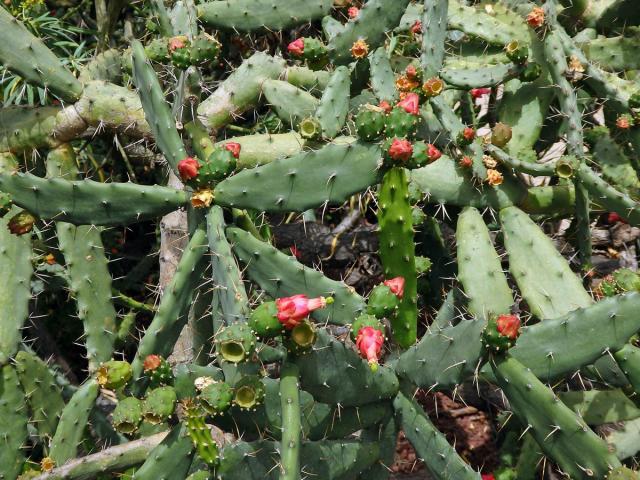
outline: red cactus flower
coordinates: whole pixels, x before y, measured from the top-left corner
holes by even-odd
[[[415,66],[411,64],[406,67],[405,72],[406,76],[411,80],[415,80],[417,77],[417,70]]]
[[[491,473],[489,474],[482,474],[481,476],[481,480],[495,480],[495,478],[493,474]]]
[[[383,109],[386,114],[390,113],[392,109],[392,107],[387,101],[383,100],[379,103],[379,107]]]
[[[353,19],[357,17],[359,13],[359,9],[357,7],[353,6],[348,9],[348,15],[350,19]]]
[[[372,369],[376,370],[381,350],[384,341],[384,337],[382,332],[370,326],[367,326],[360,329],[357,335],[356,341],[356,345],[362,357],[366,358]]]
[[[154,371],[159,368],[162,363],[162,359],[159,355],[151,354],[144,358],[143,365],[143,369],[145,372]]]
[[[414,34],[421,34],[422,32],[422,24],[420,20],[416,20],[415,22],[410,29],[410,31]]]
[[[415,115],[419,115],[419,103],[420,99],[418,94],[414,93],[407,93],[404,99],[397,103],[397,106],[401,107],[408,113]]]
[[[610,212],[607,216],[607,223],[610,224],[614,224],[619,222],[623,223],[627,223],[627,221],[621,217],[618,213],[614,212]]]
[[[200,165],[197,159],[191,157],[187,157],[178,163],[178,169],[180,176],[183,181],[187,181],[192,179],[197,176]]]
[[[500,334],[501,335],[510,339],[515,340],[518,336],[521,323],[520,318],[516,315],[509,315],[503,314],[498,317],[496,321],[497,329]]]
[[[233,154],[234,158],[238,159],[240,154],[241,149],[241,145],[239,143],[233,142],[229,142],[224,145],[225,149],[229,151]]]
[[[412,143],[405,139],[394,138],[390,147],[388,151],[389,155],[393,160],[405,162],[409,160],[413,153],[413,148]]]
[[[288,52],[292,55],[297,57],[301,57],[304,53],[304,38],[298,38],[290,43],[287,47]]]
[[[382,283],[387,286],[399,299],[403,299],[405,281],[404,277],[399,276],[388,280],[386,280]]]
[[[188,42],[188,37],[187,37],[183,35],[181,35],[170,38],[168,42],[168,48],[169,52],[173,52],[178,49],[181,49],[186,47]]]
[[[427,153],[429,161],[430,162],[432,162],[438,160],[442,155],[441,151],[438,148],[431,144],[427,144]]]
[[[465,127],[463,131],[462,130],[462,135],[464,139],[470,142],[471,140],[472,142],[475,137],[475,131],[473,128],[469,127]]]
[[[309,315],[314,310],[325,307],[327,303],[326,299],[322,297],[313,298],[309,299],[305,294],[300,294],[289,297],[280,298],[276,300],[276,306],[278,311],[277,316],[278,320],[288,329],[293,329],[301,320]]]
[[[459,165],[464,168],[469,168],[471,167],[473,162],[471,158],[472,157],[464,155],[459,161]]]
[[[543,8],[539,7],[534,7],[531,12],[527,15],[526,20],[529,26],[533,28],[537,28],[541,27],[544,23],[545,19],[545,14]]]
[[[483,96],[491,93],[491,89],[489,88],[475,88],[470,90],[471,96],[475,99],[480,98]]]

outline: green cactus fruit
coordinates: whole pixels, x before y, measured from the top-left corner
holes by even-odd
[[[606,476],[606,480],[638,480],[638,474],[634,471],[626,467],[618,467],[610,471],[610,473]]]
[[[627,268],[621,268],[613,273],[612,275],[617,287],[620,291],[620,293],[624,292],[635,291],[640,291],[640,277],[637,272],[635,272]]]
[[[355,341],[360,330],[365,327],[371,327],[378,330],[384,334],[384,327],[382,323],[374,315],[368,314],[363,314],[355,319],[351,327],[351,337],[353,341]]]
[[[320,124],[316,118],[312,117],[307,117],[301,121],[298,128],[300,134],[303,138],[311,140],[315,140],[319,139],[322,135],[322,128]]]
[[[284,330],[283,326],[277,318],[277,308],[275,300],[263,303],[251,312],[248,323],[251,328],[259,338],[268,338],[275,337],[281,334]]]
[[[215,148],[209,157],[204,161],[200,161],[200,166],[196,180],[197,184],[202,187],[209,187],[221,180],[229,176],[235,169],[237,165],[237,161],[232,152],[225,148]]]
[[[395,137],[402,138],[411,138],[415,135],[420,124],[422,117],[409,113],[400,107],[394,107],[385,119],[385,133],[386,137],[391,138]]]
[[[159,28],[155,18],[148,18],[145,23],[145,28],[148,32],[153,33],[157,33],[159,30]]]
[[[637,91],[630,96],[628,102],[629,107],[633,109],[640,109],[640,91]]]
[[[311,37],[304,37],[304,50],[302,58],[306,60],[308,66],[314,70],[321,70],[327,65],[328,59],[327,48],[321,41]]]
[[[159,355],[151,354],[146,357],[143,362],[143,368],[145,376],[149,379],[151,388],[155,388],[162,385],[172,385],[174,378],[171,367],[165,359]]]
[[[520,320],[517,315],[505,314],[496,316],[491,314],[486,327],[483,333],[483,341],[487,349],[490,349],[497,353],[503,353],[514,345],[519,334],[520,324]]]
[[[254,409],[263,402],[265,395],[265,389],[262,382],[258,376],[245,376],[238,381],[235,386],[233,403],[238,407],[244,410],[249,410]]]
[[[171,53],[171,61],[173,65],[177,68],[182,70],[186,70],[191,65],[191,61],[190,50],[187,48],[178,48]]]
[[[112,415],[112,423],[116,430],[125,434],[131,434],[135,432],[143,418],[143,409],[142,402],[138,399],[134,397],[128,397],[118,402],[118,403]]]
[[[189,435],[198,452],[201,459],[208,465],[213,466],[217,464],[219,459],[219,453],[218,446],[212,436],[210,428],[206,424],[204,420],[205,416],[200,406],[191,399],[186,399],[182,402],[184,415],[184,422]]]
[[[8,193],[0,192],[0,218],[4,217],[11,209],[12,205],[11,197]]]
[[[516,40],[515,40],[508,43],[505,47],[505,51],[508,58],[513,62],[520,65],[524,64],[528,58],[528,49],[526,45],[522,45]]]
[[[215,60],[218,56],[220,49],[220,43],[214,38],[208,35],[204,34],[193,39],[190,49],[190,60],[192,65],[197,66],[207,62]]]
[[[214,382],[203,388],[198,397],[201,405],[208,414],[215,415],[221,414],[224,412],[231,406],[234,396],[233,390],[227,383],[221,382]]]
[[[389,287],[383,284],[380,284],[373,288],[369,295],[367,302],[367,313],[371,314],[380,319],[382,318],[389,317],[397,308],[400,302],[397,296],[393,293]]]
[[[512,136],[512,130],[510,126],[500,122],[498,122],[492,129],[491,139],[491,143],[496,146],[502,148],[511,140]]]
[[[429,148],[428,144],[423,141],[417,141],[413,143],[413,152],[411,157],[406,166],[412,169],[421,167],[427,165],[429,162],[429,157],[428,152]]]
[[[532,82],[539,78],[542,73],[542,68],[539,63],[533,62],[528,62],[520,72],[519,79],[524,82]]]
[[[303,354],[311,350],[317,339],[317,330],[314,324],[307,318],[298,323],[289,333],[288,337],[286,339],[286,345],[289,351],[297,355]]]
[[[7,227],[12,234],[17,235],[23,235],[31,232],[36,221],[36,217],[27,211],[23,210],[10,218],[7,224]]]
[[[567,155],[568,156],[564,156],[557,160],[555,168],[555,172],[558,177],[567,179],[573,177],[577,170],[579,165],[579,161],[576,157]]]
[[[418,276],[423,275],[429,272],[432,266],[432,262],[428,257],[420,256],[416,256],[415,259],[416,272]]]
[[[168,419],[174,412],[177,399],[176,390],[172,387],[166,386],[151,390],[147,395],[143,403],[143,415],[145,420],[150,423],[156,425]]]
[[[355,120],[357,134],[360,139],[369,142],[377,140],[382,134],[385,128],[385,113],[382,108],[369,104],[364,104],[359,110]]]
[[[257,340],[255,335],[249,326],[244,323],[237,323],[226,327],[219,332],[215,339],[216,349],[219,355],[225,360],[232,363],[239,363],[248,360],[254,352]]]
[[[115,390],[119,389],[125,386],[132,376],[132,367],[128,362],[111,360],[100,365],[97,372],[97,383],[103,388]]]
[[[620,293],[616,282],[612,275],[608,275],[600,282],[594,291],[594,293],[597,298],[612,297]]]

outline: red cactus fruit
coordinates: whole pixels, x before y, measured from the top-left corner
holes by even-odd
[[[414,34],[421,34],[422,32],[422,24],[420,20],[416,20],[415,22],[410,29],[410,31]]]
[[[413,152],[413,148],[412,143],[405,139],[394,138],[390,147],[388,151],[390,157],[394,160],[404,162],[408,161],[410,159]]]
[[[475,99],[480,98],[483,96],[491,93],[491,89],[489,88],[475,88],[470,90],[470,92],[471,96]]]
[[[432,162],[438,160],[442,155],[441,151],[436,147],[432,144],[428,144],[427,147],[427,153],[429,161],[430,162]]]
[[[188,157],[178,162],[178,169],[180,176],[183,181],[187,181],[197,177],[200,166],[198,160],[192,157]]]
[[[235,142],[229,142],[225,144],[224,143],[224,148],[229,151],[233,154],[234,158],[238,159],[240,154],[241,149],[241,145],[239,143]]]
[[[496,321],[497,329],[498,333],[503,336],[513,340],[517,339],[521,323],[519,316],[515,315],[509,315],[503,314],[498,317]]]
[[[297,57],[301,57],[304,53],[304,38],[298,38],[290,43],[287,47],[288,52],[292,55]]]
[[[420,105],[419,104],[420,100],[419,96],[415,93],[409,93],[405,95],[404,99],[397,103],[397,106],[401,107],[408,113],[415,115],[419,115],[419,109]]]

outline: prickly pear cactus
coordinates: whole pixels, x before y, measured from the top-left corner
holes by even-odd
[[[619,0],[474,2],[457,0],[244,0],[101,2],[6,0],[0,10],[0,268],[5,278],[0,294],[0,479],[216,479],[345,480],[389,478],[399,429],[435,479],[634,478],[640,442],[640,353],[638,343],[640,296],[635,242],[640,221],[640,61],[640,10],[634,2]],[[466,396],[472,389],[492,411],[500,454],[480,465],[443,434],[422,406],[432,392]],[[622,268],[602,271],[601,232],[609,231],[614,241],[606,254]]]

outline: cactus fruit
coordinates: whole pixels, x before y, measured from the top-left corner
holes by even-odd
[[[132,434],[137,430],[139,425],[143,418],[143,406],[142,401],[134,397],[127,397],[120,401],[119,401],[113,413],[112,421],[115,428],[120,432],[127,434]]]
[[[367,312],[372,315],[380,319],[391,316],[397,308],[400,302],[400,297],[387,285],[385,283],[378,285],[371,291],[367,300]]]
[[[90,478],[262,480],[387,478],[400,428],[435,479],[533,478],[541,464],[577,479],[635,476],[619,464],[637,465],[638,411],[633,402],[640,389],[639,332],[640,276],[624,268],[597,282],[592,276],[592,225],[603,223],[625,243],[639,222],[640,110],[635,35],[640,18],[631,0],[555,2],[497,2],[381,0],[211,0],[203,2],[154,0],[120,14],[96,1],[95,18],[83,18],[86,1],[57,15],[29,0],[0,10],[0,65],[3,70],[3,104],[0,113],[0,268],[6,280],[0,299],[0,478]],[[506,426],[502,466],[489,475],[473,471],[412,398],[413,390],[467,392],[458,386],[472,382],[500,386],[518,423]],[[49,348],[51,340],[83,343],[87,361],[71,361],[61,374],[59,347],[45,364],[27,345]],[[561,243],[553,242],[538,221],[575,219]],[[299,217],[306,225],[305,246],[287,243]],[[622,425],[604,440],[589,428],[615,421]],[[307,246],[320,238],[319,267],[310,265]],[[568,153],[546,162],[549,146],[562,140]],[[577,264],[556,248],[575,243]],[[96,24],[97,36],[66,27]],[[387,280],[370,290],[363,273]],[[417,328],[441,302],[437,317],[425,328]],[[354,254],[359,268],[341,270]],[[366,261],[377,250],[382,266]],[[160,277],[153,258],[159,242]],[[578,371],[588,389],[571,380]],[[134,37],[146,28],[145,45]],[[107,416],[106,401],[118,404]],[[371,290],[366,302],[356,291]],[[186,246],[171,241],[184,235]],[[133,358],[131,365],[111,358]],[[453,254],[451,227],[456,226]]]
[[[265,395],[265,388],[259,377],[255,376],[245,376],[236,383],[234,387],[234,394],[233,403],[241,409],[246,410],[254,409],[263,402]]]
[[[172,385],[174,377],[170,364],[165,359],[158,355],[150,354],[143,360],[143,368],[145,376],[149,379],[151,388],[155,388],[164,385]]]
[[[303,354],[311,349],[315,343],[317,338],[317,330],[314,324],[308,319],[304,319],[289,331],[285,344],[291,352],[298,355]]]
[[[119,361],[111,360],[100,365],[97,371],[96,378],[99,385],[104,388],[116,390],[122,388],[128,383],[132,376],[132,365],[125,361]]]
[[[513,346],[519,334],[520,324],[520,318],[516,315],[512,315],[503,314],[499,315],[494,315],[490,316],[487,325],[483,334],[483,340],[487,349],[490,349],[498,353],[504,352]]]
[[[142,409],[144,420],[152,424],[158,424],[165,421],[173,414],[177,400],[177,396],[173,387],[167,386],[153,389],[148,392],[143,402]]]
[[[361,107],[356,118],[356,126],[358,137],[365,141],[376,141],[382,134],[385,127],[385,113],[383,109],[373,105],[368,104]]]
[[[213,382],[202,389],[198,395],[198,399],[203,409],[208,413],[212,415],[218,415],[224,413],[231,406],[234,396],[233,390],[226,382]]]
[[[255,351],[256,341],[255,335],[249,326],[245,323],[236,323],[226,327],[217,334],[215,340],[216,346],[216,350],[223,360],[233,363],[243,362],[249,360]]]
[[[10,218],[7,224],[8,230],[14,235],[24,235],[31,232],[37,219],[32,214],[27,211],[23,210]]]

